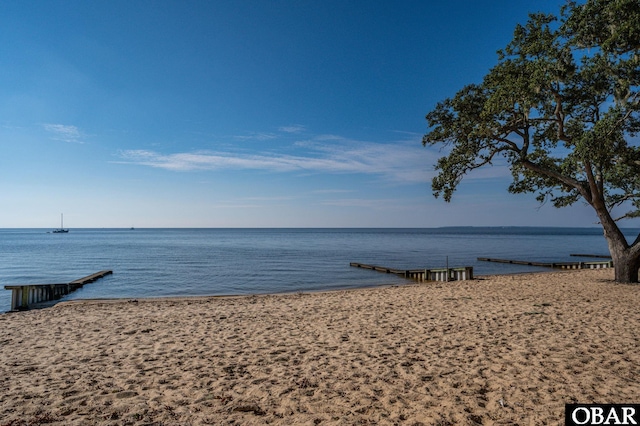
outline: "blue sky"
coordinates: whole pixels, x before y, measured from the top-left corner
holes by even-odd
[[[63,211],[67,227],[405,227],[533,225],[548,226],[594,226],[596,219],[590,208],[582,205],[560,210],[538,204],[532,195],[509,195],[506,190],[510,180],[507,168],[497,166],[469,175],[449,204],[432,196],[430,182],[439,152],[420,145],[427,126],[424,116],[439,102],[469,83],[478,82],[497,61],[496,51],[509,43],[516,23],[525,22],[529,11],[557,12],[563,1],[282,1],[243,0],[189,1],[7,1],[0,3],[0,201],[0,227],[56,227]]]

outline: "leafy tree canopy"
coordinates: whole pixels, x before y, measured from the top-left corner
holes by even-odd
[[[620,239],[621,234],[615,223],[620,218],[640,217],[640,142],[636,137],[640,128],[640,2],[636,0],[588,0],[584,5],[569,1],[558,16],[547,14],[531,14],[527,23],[516,27],[512,42],[498,52],[498,62],[479,84],[471,84],[463,88],[453,97],[440,102],[426,117],[431,130],[423,138],[423,145],[444,147],[446,154],[436,165],[437,174],[432,183],[434,194],[449,201],[464,176],[472,170],[492,163],[499,157],[506,159],[514,177],[508,191],[514,193],[535,193],[540,201],[550,200],[556,207],[568,206],[582,199],[594,208],[604,228],[611,250],[613,239],[638,264],[640,257],[640,244],[631,247]],[[623,211],[616,217],[611,216],[614,209]]]

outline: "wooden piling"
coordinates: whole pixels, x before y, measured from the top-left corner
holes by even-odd
[[[473,279],[473,267],[426,269],[419,269],[403,270],[365,264],[355,262],[351,262],[349,266],[372,270],[380,272],[394,274],[401,277],[418,281],[438,281],[469,280]]]
[[[570,256],[575,257],[583,257],[600,258],[604,258],[611,259],[612,257],[611,255],[593,254],[570,254]]]
[[[481,261],[515,264],[521,265],[545,267],[560,269],[597,269],[613,267],[613,261],[602,261],[580,262],[553,262],[549,263],[519,260],[515,260],[491,258],[480,257],[476,260]]]

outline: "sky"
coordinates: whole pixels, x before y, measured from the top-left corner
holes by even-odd
[[[525,22],[529,12],[558,12],[562,0],[347,1],[343,0],[84,1],[6,0],[0,6],[0,228],[58,228],[61,212],[68,228],[189,227],[430,227],[453,226],[599,226],[591,208],[581,203],[563,210],[539,204],[533,195],[509,195],[510,170],[500,165],[474,172],[464,179],[450,204],[433,197],[430,183],[440,151],[420,144],[428,129],[425,114],[469,83],[478,83],[497,60],[496,52],[510,41],[516,24]]]

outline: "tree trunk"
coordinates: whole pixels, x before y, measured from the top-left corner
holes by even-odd
[[[615,275],[615,281],[619,283],[637,283],[639,275],[640,262],[638,258],[630,255],[629,250],[620,250],[612,248],[610,243],[610,251],[614,265]]]
[[[603,227],[604,235],[607,242],[614,265],[615,275],[615,281],[619,283],[638,283],[638,272],[640,265],[640,252],[639,248],[640,240],[640,234],[634,243],[630,246],[622,232],[610,215],[607,209],[601,195],[598,197],[593,197],[591,204],[596,211]]]

